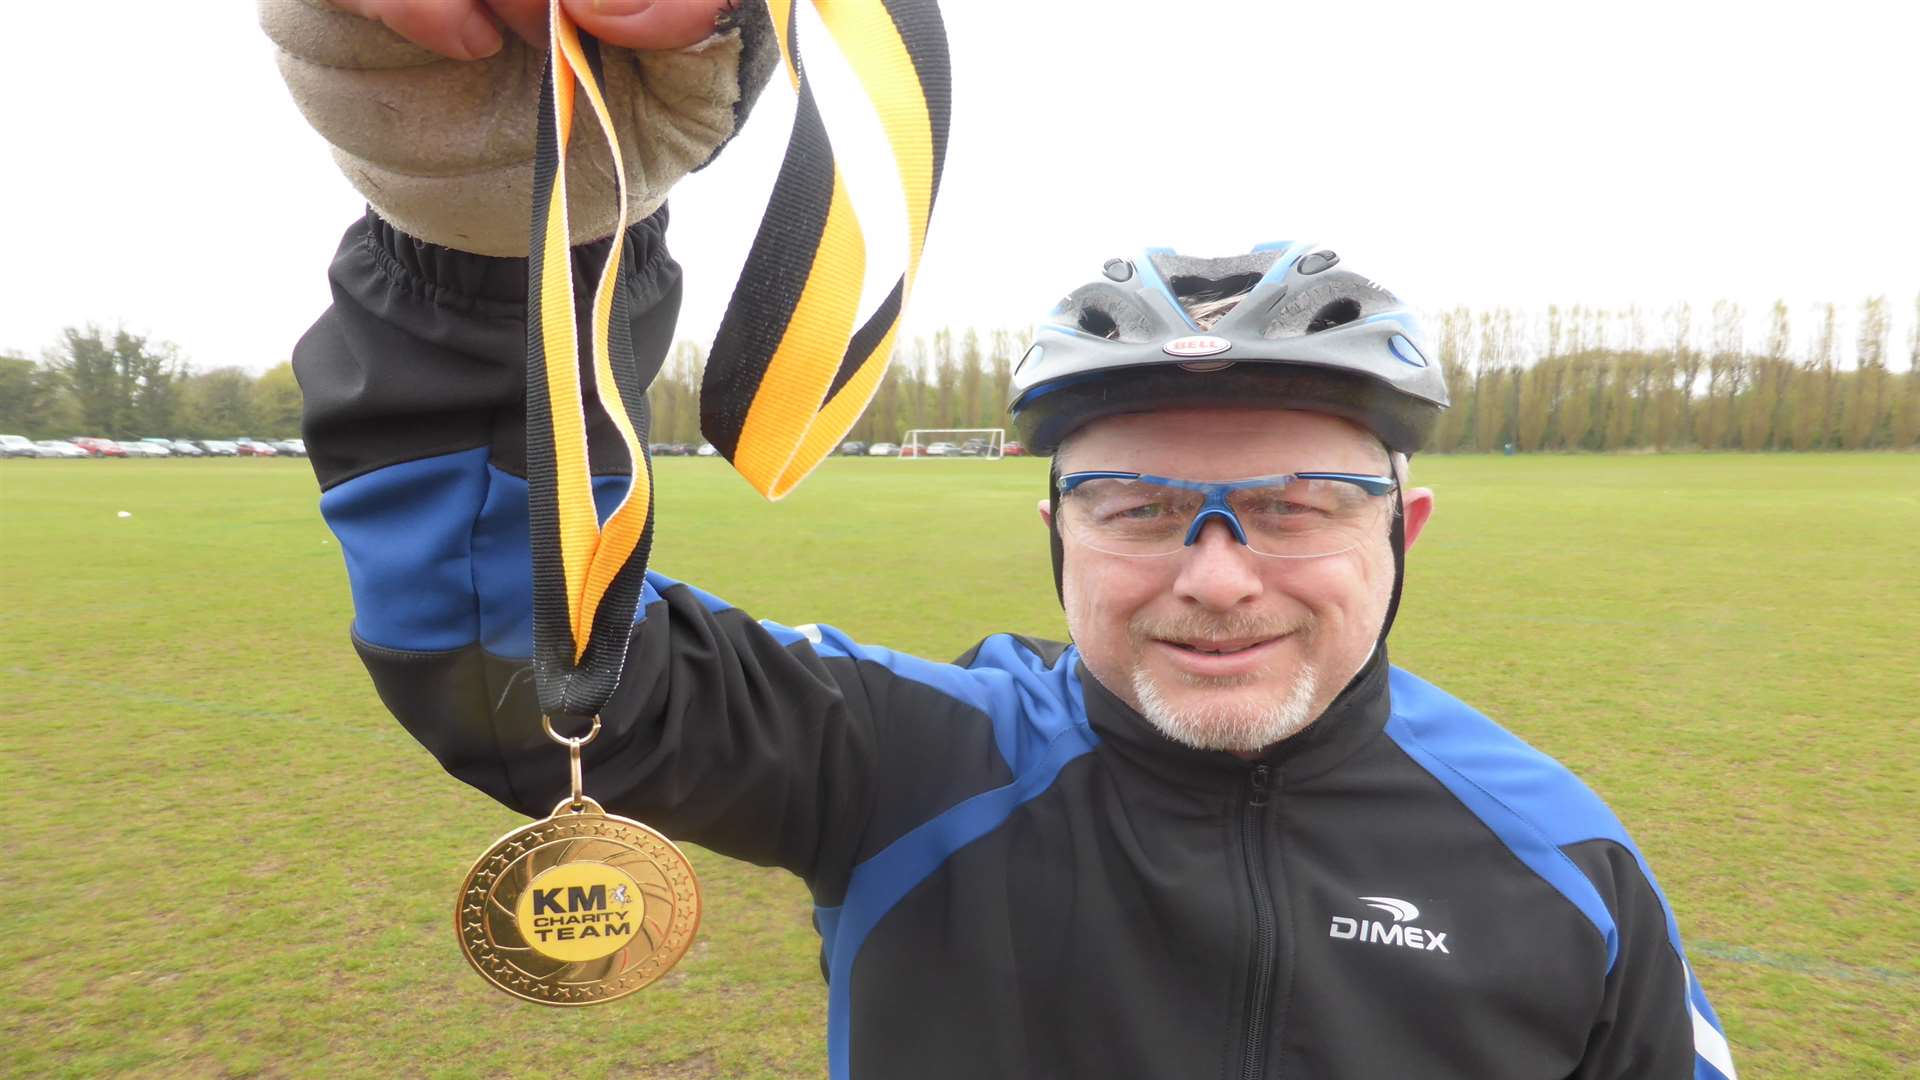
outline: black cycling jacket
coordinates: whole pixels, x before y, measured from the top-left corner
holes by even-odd
[[[1383,648],[1322,718],[1257,762],[1175,746],[1089,676],[1071,646],[995,634],[949,665],[858,644],[827,626],[764,623],[693,587],[651,574],[622,683],[587,754],[590,790],[610,809],[733,857],[790,869],[812,889],[830,998],[828,1052],[834,1078],[1189,1077],[1733,1078],[1726,1040],[1685,958],[1671,910],[1621,823],[1568,771],[1437,688],[1389,665]],[[528,815],[543,815],[568,791],[564,759],[542,735],[529,675],[531,593],[522,438],[525,264],[424,246],[370,216],[349,230],[331,270],[335,301],[294,354],[325,516],[343,544],[355,603],[354,641],[388,707],[452,774]],[[633,227],[630,295],[641,362],[658,367],[678,311],[679,271],[664,249],[665,210]],[[620,458],[602,423],[593,441],[601,461]],[[575,253],[583,271],[604,258],[604,244]],[[617,499],[620,479],[596,484]]]

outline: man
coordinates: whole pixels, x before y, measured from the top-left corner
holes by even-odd
[[[1328,253],[1288,244],[1216,261],[1160,253],[1113,262],[1056,308],[1016,372],[1012,413],[1028,444],[1057,454],[1043,516],[1073,645],[995,634],[949,665],[861,645],[829,627],[764,624],[696,588],[651,574],[620,686],[587,753],[590,789],[607,808],[734,857],[793,870],[813,891],[830,1002],[829,1063],[834,1077],[1730,1077],[1734,1071],[1714,1016],[1685,962],[1673,917],[1640,856],[1607,808],[1558,765],[1386,658],[1405,554],[1432,515],[1432,493],[1406,487],[1407,461],[1444,405],[1444,387],[1403,304]],[[349,232],[331,269],[335,302],[296,350],[323,510],[346,551],[356,606],[354,640],[386,704],[453,774],[529,815],[543,814],[568,790],[563,757],[543,735],[525,669],[531,633],[522,415],[524,263],[453,248],[486,229],[463,198],[415,199],[391,212],[368,185],[375,207]],[[630,231],[635,344],[655,368],[671,334],[680,284],[658,211]],[[756,22],[694,45],[750,103]],[[586,236],[576,263],[604,262],[605,240]]]

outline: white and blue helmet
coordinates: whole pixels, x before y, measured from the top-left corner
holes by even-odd
[[[1423,444],[1449,400],[1444,379],[1416,315],[1394,295],[1361,274],[1337,267],[1339,256],[1304,242],[1262,244],[1247,254],[1207,259],[1152,248],[1137,259],[1109,259],[1101,278],[1075,289],[1044,318],[1012,377],[1008,409],[1022,438],[1035,453],[1051,453],[1073,430],[1104,416],[1166,408],[1231,405],[1295,408],[1341,416],[1376,434],[1389,449],[1411,454]]]

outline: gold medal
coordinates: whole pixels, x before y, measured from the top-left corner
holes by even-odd
[[[587,735],[576,739],[559,737],[543,717],[548,734],[569,747],[574,792],[546,818],[507,833],[475,862],[460,890],[454,919],[462,950],[476,971],[499,989],[526,1000],[562,1006],[595,1004],[620,998],[651,983],[680,960],[692,943],[699,923],[700,899],[694,868],[672,841],[639,822],[605,813],[598,803],[582,794],[580,748],[599,732],[598,718]]]

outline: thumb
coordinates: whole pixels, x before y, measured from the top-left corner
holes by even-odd
[[[720,17],[738,7],[742,0],[562,0],[563,6],[578,26],[607,44],[635,50],[658,50],[682,48],[697,43],[712,34]]]

